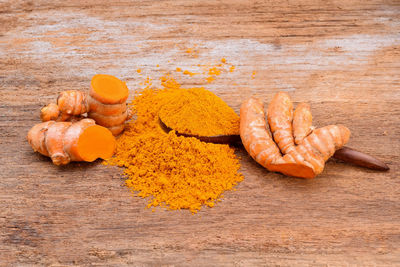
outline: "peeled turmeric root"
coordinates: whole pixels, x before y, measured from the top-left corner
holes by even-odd
[[[344,146],[347,142],[350,136],[349,129],[341,125],[330,125],[314,130],[312,126],[312,118],[309,106],[306,104],[300,104],[293,115],[292,107],[292,103],[288,94],[280,92],[273,99],[268,108],[268,121],[273,137],[271,137],[266,124],[263,103],[258,99],[253,97],[244,102],[241,106],[240,113],[240,135],[245,148],[251,156],[255,160],[270,171],[280,172],[287,175],[305,178],[313,178],[323,171],[325,162],[334,154],[336,150]]]
[[[51,120],[60,121],[67,121],[80,119],[80,116],[87,113],[88,117],[94,119],[96,123],[107,128],[115,135],[120,134],[124,129],[125,121],[130,118],[126,103],[126,101],[129,95],[129,91],[124,82],[113,76],[109,75],[97,74],[92,79],[89,93],[73,90],[61,92],[57,100],[57,104],[52,103],[42,108],[40,117],[42,121],[47,121]]]
[[[98,158],[107,159],[113,155],[116,147],[116,142],[115,138],[107,128],[97,125],[93,119],[83,119],[77,122],[62,122],[48,121],[37,124],[30,129],[27,136],[28,141],[34,150],[46,156],[50,157],[55,165],[63,165],[67,164],[71,161],[85,161],[92,162]]]

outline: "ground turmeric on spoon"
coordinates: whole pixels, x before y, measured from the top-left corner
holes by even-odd
[[[233,135],[239,135],[239,117],[232,108],[227,105],[223,100],[211,92],[203,88],[192,88],[182,91],[180,98],[176,98],[165,104],[160,108],[159,116],[163,123],[170,128],[175,130],[180,133],[202,136]]]

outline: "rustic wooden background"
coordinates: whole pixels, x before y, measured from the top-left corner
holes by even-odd
[[[0,265],[11,266],[49,265],[53,266],[78,265],[183,265],[202,266],[229,265],[242,266],[265,265],[331,266],[360,265],[400,265],[400,259],[400,24],[400,1],[325,0],[249,1],[160,1],[156,0],[138,1],[3,1],[0,7]],[[28,129],[39,121],[38,112],[41,106],[54,99],[62,89],[87,89],[92,75],[99,73],[113,74],[126,81],[132,93],[141,86],[146,77],[156,78],[170,70],[184,86],[205,86],[221,97],[238,112],[240,102],[253,93],[268,100],[277,90],[288,90],[295,102],[304,101],[311,103],[316,125],[343,123],[352,130],[349,146],[374,155],[388,163],[392,170],[384,174],[329,160],[323,174],[312,180],[290,178],[264,170],[241,151],[244,181],[213,208],[204,208],[196,216],[187,211],[166,211],[159,208],[154,212],[145,208],[146,200],[134,197],[123,184],[119,168],[102,166],[99,162],[89,164],[75,163],[61,168],[52,165],[48,159],[33,152],[25,138]],[[217,65],[222,57],[236,67],[233,72],[225,71],[211,83],[205,82],[204,66]],[[177,67],[199,73],[193,77],[173,72]]]

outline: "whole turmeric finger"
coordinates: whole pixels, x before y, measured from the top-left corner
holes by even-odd
[[[70,157],[64,150],[64,136],[67,129],[73,124],[70,122],[56,122],[49,127],[45,136],[44,140],[47,151],[54,164],[59,165],[64,165],[70,162]]]
[[[294,148],[294,143],[292,127],[293,113],[293,107],[292,103],[288,94],[284,92],[278,92],[273,98],[268,107],[267,116],[269,125],[275,141],[283,154],[287,153]]]
[[[284,160],[281,155],[279,149],[269,134],[265,120],[264,107],[262,102],[255,98],[251,98],[242,103],[240,111],[240,135],[245,148],[253,159],[266,168],[271,171],[278,171],[287,175],[302,177],[314,177],[314,172],[312,167],[305,164],[298,163],[294,160]]]
[[[45,143],[46,132],[47,132],[49,127],[56,122],[54,121],[48,121],[46,122],[40,123],[33,126],[28,133],[27,138],[28,141],[32,147],[34,151],[46,156],[49,156]]]
[[[65,121],[78,120],[82,115],[88,111],[88,106],[86,93],[80,91],[74,90],[68,90],[60,93],[57,99],[57,104],[51,103],[41,109],[40,113],[40,117],[43,122],[51,120],[58,121]]]
[[[41,109],[40,113],[40,117],[43,122],[47,121],[51,121],[51,120],[55,121],[59,118],[60,112],[58,105],[54,103],[51,103]]]
[[[242,103],[240,110],[240,135],[244,146],[250,155],[254,159],[263,166],[267,166],[281,157],[279,149],[270,135],[264,118],[264,105],[259,99],[252,97]]]
[[[313,129],[312,124],[312,116],[309,104],[305,103],[301,103],[299,104],[298,104],[294,112],[293,119],[293,133],[296,145],[297,144],[298,144],[307,136],[311,133]]]
[[[283,160],[287,162],[291,160],[291,158],[297,158],[301,157],[303,161],[309,163],[313,168],[316,176],[323,171],[325,163],[335,152],[337,150],[343,147],[348,141],[350,137],[350,130],[346,127],[342,125],[329,125],[315,130],[302,141],[296,148],[283,157]]]
[[[297,146],[293,145],[282,157],[278,148],[269,134],[264,118],[264,111],[262,102],[255,98],[251,98],[242,104],[240,112],[240,135],[244,146],[252,158],[269,170],[279,172],[288,175],[305,178],[313,178],[323,171],[326,160],[333,155],[336,150],[344,146],[350,136],[350,131],[346,127],[339,125],[332,125],[317,129],[306,137]],[[290,121],[290,112],[291,102],[287,102],[288,96],[283,93],[276,98],[273,107],[268,109],[273,111],[269,113],[268,120],[275,124],[274,129],[285,130],[289,128],[286,124]],[[276,106],[280,102],[283,106]],[[278,112],[275,112],[278,108],[282,109]],[[279,138],[275,138],[275,142],[278,142]],[[278,119],[273,117],[278,115]],[[282,128],[282,120],[284,125]]]
[[[60,93],[57,99],[57,104],[60,110],[60,112],[65,114],[72,115],[80,115],[85,113],[89,111],[89,107],[87,99],[87,94],[84,92],[76,90],[67,90],[69,91],[64,91]]]

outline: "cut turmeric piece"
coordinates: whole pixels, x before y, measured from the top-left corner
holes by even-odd
[[[314,172],[313,168],[310,167],[305,165],[294,163],[279,163],[281,164],[270,165],[269,170],[272,171],[276,172],[280,172],[286,175],[291,176],[306,178],[310,178],[315,176],[315,172]]]
[[[125,102],[120,104],[115,104],[109,105],[103,104],[97,100],[89,96],[88,100],[89,108],[89,112],[92,112],[100,114],[106,116],[112,116],[119,115],[126,112],[127,110],[127,106]],[[100,123],[97,122],[97,123],[101,125]],[[106,126],[104,125],[102,125],[102,126]]]
[[[100,113],[92,112],[91,111],[89,117],[93,119],[97,122],[96,123],[100,125],[108,128],[109,127],[117,126],[123,124],[126,120],[128,116],[128,112],[126,109],[125,112],[115,115],[104,115]]]
[[[126,101],[129,95],[129,91],[125,83],[112,75],[98,74],[92,78],[91,82],[90,95],[94,98],[104,104],[115,104],[122,103]]]
[[[111,133],[107,128],[97,125],[93,125],[93,126],[86,128],[79,137],[77,146],[78,150],[77,151],[79,155],[82,159],[84,161],[92,162],[98,158],[107,159],[111,158],[114,152],[116,145],[115,139]]]
[[[77,122],[59,122],[51,121],[39,123],[32,127],[28,134],[27,138],[34,151],[36,151],[43,155],[50,157],[55,165],[65,165],[72,161],[86,161],[91,162],[98,158],[107,159],[113,155],[116,147],[116,141],[109,129],[95,124],[95,121],[91,119],[83,119]]]

